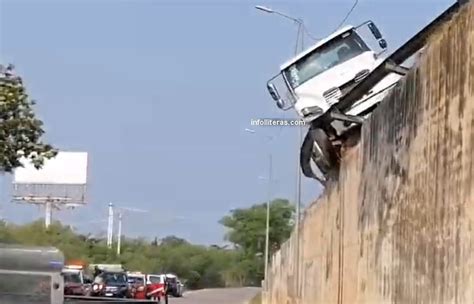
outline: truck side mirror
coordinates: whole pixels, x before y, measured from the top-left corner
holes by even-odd
[[[273,100],[277,101],[281,99],[279,94],[278,91],[273,83],[268,83],[267,85],[267,89]]]
[[[285,109],[285,102],[281,99],[279,99],[276,103],[278,108],[283,109]]]
[[[377,40],[379,40],[383,38],[381,33],[377,27],[373,22],[369,22],[368,25],[369,28],[371,32]]]
[[[280,109],[283,109],[285,107],[285,103],[281,98],[276,87],[273,83],[268,83],[267,85],[267,89],[273,100],[275,100],[277,105]]]

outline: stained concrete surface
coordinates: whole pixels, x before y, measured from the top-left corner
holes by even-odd
[[[440,27],[430,40],[416,66],[382,103],[362,129],[360,144],[345,152],[338,181],[328,187],[323,195],[306,210],[297,240],[295,233],[272,258],[269,279],[265,282],[264,303],[271,304],[413,303],[466,304],[474,303],[474,3],[454,17],[452,21]]]
[[[186,292],[182,298],[174,298],[170,297],[169,304],[238,304],[245,304],[253,298],[260,290],[260,288],[250,287],[244,288],[228,288],[206,289]]]

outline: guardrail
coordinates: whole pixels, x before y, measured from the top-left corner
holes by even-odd
[[[409,58],[425,46],[429,37],[440,25],[451,19],[453,15],[459,11],[464,6],[472,0],[458,0],[440,15],[421,30],[395,51],[365,78],[349,92],[341,98],[339,102],[333,106],[338,109],[343,111],[352,106],[355,102],[361,98],[381,80]]]

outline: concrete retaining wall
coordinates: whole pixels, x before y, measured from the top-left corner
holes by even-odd
[[[311,205],[304,216],[298,239],[295,234],[272,259],[269,278],[265,284],[264,303],[273,304],[301,303],[310,304],[349,303],[474,303],[474,5],[464,8],[450,23],[444,25],[431,39],[416,67],[375,112],[363,128],[359,145],[346,152],[338,183],[329,187],[323,196]],[[298,264],[295,249],[299,240],[300,246]]]

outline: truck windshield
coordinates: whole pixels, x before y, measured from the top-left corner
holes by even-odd
[[[295,88],[299,86],[308,80],[335,66],[340,64],[362,53],[370,50],[368,47],[358,34],[353,29],[340,35],[314,50],[293,64],[284,71],[284,75],[292,87]]]

